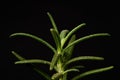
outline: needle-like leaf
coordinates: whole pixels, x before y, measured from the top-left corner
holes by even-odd
[[[80,28],[86,24],[84,23],[83,23],[79,25],[70,31],[66,36],[63,42],[62,46],[64,46],[65,42],[70,38],[70,36]]]
[[[79,80],[79,79],[89,75],[98,73],[109,70],[113,68],[113,66],[108,66],[110,67],[101,68],[92,70],[82,73],[79,75],[78,75],[71,79],[72,80]]]
[[[60,54],[56,53],[55,53],[52,59],[50,66],[50,70],[52,70],[57,62],[59,58]]]
[[[52,16],[48,11],[47,14],[51,22],[54,29],[56,30],[57,34],[59,34],[59,32],[56,25],[54,20]]]
[[[92,38],[100,36],[110,36],[110,34],[106,33],[95,33],[97,34],[93,34],[86,36],[85,36],[76,40],[68,45],[69,46],[67,46],[63,49],[65,50],[71,46],[76,44],[82,41]]]
[[[44,40],[34,35],[33,35],[26,33],[14,33],[10,35],[10,37],[17,36],[24,36],[32,38],[42,43],[48,47],[55,53],[56,51],[54,48],[54,47]]]
[[[55,42],[56,46],[58,50],[61,50],[61,46],[60,37],[57,33],[56,30],[52,29],[50,29],[52,35]]]
[[[86,66],[78,65],[76,66],[71,67],[73,68],[84,68]]]
[[[40,74],[47,80],[51,80],[50,76],[48,74],[37,68],[36,69],[36,65],[32,64],[31,64],[33,68],[36,72]],[[26,59],[24,58],[14,51],[12,51],[12,54],[17,58],[19,58],[17,59],[22,61]]]
[[[65,66],[71,63],[82,60],[104,60],[104,58],[102,57],[90,56],[81,56],[73,58],[66,62],[64,66]]]
[[[72,45],[72,46],[66,49],[63,55],[65,55],[64,58],[65,56],[65,60],[69,60],[71,58],[75,45]],[[68,44],[72,43],[74,40],[75,42],[76,36],[74,35],[73,34],[71,38],[68,43]]]
[[[62,30],[60,33],[60,37],[61,39],[65,38],[66,34],[70,31],[68,30]]]
[[[15,64],[24,64],[31,63],[29,64],[33,63],[37,63],[48,64],[50,65],[50,62],[45,60],[35,59],[30,59],[28,60],[16,61]]]
[[[70,68],[72,69],[68,69],[63,72],[63,74],[67,74],[66,73],[75,71],[76,72],[80,72],[78,71],[80,70],[76,69]]]
[[[61,44],[63,45],[63,40],[64,42],[65,37],[69,31],[70,30],[62,30],[60,33]]]
[[[41,70],[34,67],[33,69],[37,72],[43,76],[45,76],[43,77],[47,80],[51,80],[51,77],[46,73]]]
[[[14,51],[12,51],[12,53],[17,59],[23,61],[21,60],[25,60],[25,58],[24,58]]]

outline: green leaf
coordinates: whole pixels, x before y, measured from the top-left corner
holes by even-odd
[[[55,53],[56,53],[56,49],[55,51],[54,47],[44,40],[34,35],[33,35],[26,33],[14,33],[10,35],[10,37],[17,36],[24,36],[32,38],[42,43],[48,47]]]
[[[59,51],[61,50],[61,44],[59,35],[57,35],[56,31],[54,29],[50,29],[52,35],[55,42],[56,46]]]
[[[14,51],[12,51],[12,54],[17,58],[19,59],[17,60],[25,60],[25,58],[24,58],[18,54]]]
[[[93,34],[86,36],[83,37],[78,39],[71,43],[67,46],[66,47],[64,50],[65,50],[71,46],[76,44],[82,41],[92,38],[100,36],[110,36],[110,34],[106,33],[95,33],[97,34]]]
[[[76,66],[71,67],[73,68],[84,68],[86,66],[78,65]]]
[[[86,24],[84,23],[83,23],[79,25],[70,31],[66,36],[63,42],[62,46],[64,46],[65,42],[69,39],[70,36],[80,28]]]
[[[36,63],[49,64],[50,66],[50,62],[45,60],[35,59],[30,59],[28,60],[16,61],[15,64],[23,64],[32,63]]]
[[[55,66],[55,65],[57,62],[59,58],[60,54],[56,53],[55,53],[52,59],[50,66],[50,70],[52,70]]]
[[[60,33],[60,37],[61,39],[65,38],[66,34],[70,31],[68,30],[62,30]]]
[[[74,68],[70,68],[72,69],[67,69],[67,70],[63,72],[63,80],[67,80],[67,76],[69,72],[76,71],[74,72],[79,72],[79,70]]]
[[[54,20],[52,16],[48,11],[47,14],[51,22],[54,29],[56,30],[57,34],[59,34],[59,32],[56,25]]]
[[[72,45],[72,46],[68,48],[65,50],[63,55],[65,55],[65,60],[69,60],[71,58],[75,45]],[[76,36],[74,35],[73,34],[71,38],[68,43],[68,44],[72,43],[74,40],[75,42]]]
[[[47,80],[51,80],[51,77],[46,73],[41,70],[37,69],[38,68],[33,68],[34,70],[43,76],[45,76],[43,77]]]
[[[75,71],[76,72],[80,72],[78,71],[80,70],[76,69],[70,68],[72,69],[68,69],[63,72],[63,74],[67,74],[66,73]]]
[[[67,73],[63,75],[63,80],[67,80]]]
[[[79,80],[79,79],[89,75],[98,73],[106,71],[111,69],[115,67],[113,66],[108,66],[110,67],[101,68],[92,70],[82,73],[79,75],[78,75],[71,79],[72,80]]]
[[[81,60],[104,60],[104,58],[102,57],[90,56],[81,56],[73,58],[66,62],[64,66],[65,66],[71,63]]]
[[[33,64],[31,64],[34,70],[40,74],[47,80],[51,80],[50,76],[46,73],[42,71],[35,67],[37,66]],[[22,61],[26,59],[24,58],[14,51],[12,51],[12,54],[17,58],[19,58],[17,59]]]

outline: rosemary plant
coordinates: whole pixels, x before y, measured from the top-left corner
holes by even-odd
[[[82,37],[78,39],[76,39],[76,37],[75,32],[87,24],[83,23],[72,29],[71,31],[67,30],[63,30],[60,32],[59,32],[57,27],[51,14],[48,12],[47,14],[52,24],[53,28],[50,29],[52,36],[56,45],[55,49],[51,44],[44,40],[43,39],[31,34],[27,33],[14,33],[9,36],[11,37],[20,36],[24,36],[32,38],[47,46],[54,54],[52,59],[51,60],[51,61],[44,60],[38,59],[26,59],[24,58],[14,51],[12,51],[12,54],[18,58],[19,60],[20,61],[16,61],[15,64],[28,64],[28,63],[33,66],[33,69],[39,73],[41,75],[47,80],[66,80],[68,79],[68,75],[71,72],[76,71],[74,72],[79,72],[79,68],[83,66],[81,66],[77,65],[70,68],[67,67],[69,67],[71,63],[73,63],[77,61],[86,60],[104,60],[104,58],[103,57],[93,56],[80,56],[72,58],[72,55],[74,48],[75,45],[85,40],[97,37],[104,36],[110,36],[110,34],[106,33],[98,33],[92,34]],[[113,68],[113,66],[109,66],[107,67],[101,68],[87,71],[79,74],[70,79],[73,80],[80,80],[80,79],[89,75],[105,71],[109,70]],[[49,71],[53,70],[57,73],[55,73],[51,76],[46,73],[35,67],[36,65],[33,63],[44,64],[45,64],[49,66]]]

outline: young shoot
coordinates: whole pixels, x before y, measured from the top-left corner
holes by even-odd
[[[82,27],[86,26],[86,23],[82,23],[71,30],[67,30],[67,29],[60,31],[58,29],[52,16],[48,11],[47,14],[50,20],[53,27],[50,30],[52,38],[53,36],[53,41],[54,41],[56,46],[55,47],[43,39],[34,35],[27,33],[14,33],[9,36],[11,37],[15,37],[20,36],[29,37],[36,40],[46,46],[53,52],[53,56],[51,60],[52,61],[49,61],[41,59],[27,59],[21,56],[16,52],[15,51],[11,51],[14,56],[19,60],[14,63],[17,64],[30,64],[36,72],[37,72],[41,75],[47,80],[68,80],[68,74],[72,72],[76,73],[79,75],[74,75],[74,77],[70,79],[73,80],[82,80],[80,79],[89,75],[98,73],[106,71],[111,69],[115,66],[111,66],[99,68],[83,72],[84,73],[79,73],[80,69],[85,69],[83,65],[77,64],[73,66],[70,66],[70,64],[74,64],[74,62],[79,62],[84,60],[95,61],[103,61],[104,59],[103,57],[95,56],[82,56],[72,57],[74,48],[75,48],[76,44],[78,44],[82,42],[83,41],[98,37],[106,36],[110,36],[110,34],[108,33],[100,33],[90,34],[86,36],[82,37],[81,37],[77,39],[76,38],[75,32],[82,28]],[[47,73],[42,70],[38,69],[35,64],[41,64],[48,65],[50,71],[54,70],[56,72],[53,74],[52,75]],[[70,67],[72,68],[69,68]]]

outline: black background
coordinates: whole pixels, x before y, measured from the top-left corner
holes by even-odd
[[[119,80],[118,74],[119,54],[118,50],[119,46],[119,12],[119,7],[115,4],[103,3],[98,2],[94,3],[84,2],[78,2],[74,1],[70,0],[72,1],[20,1],[16,2],[12,1],[6,3],[6,1],[4,6],[2,6],[2,13],[1,18],[2,22],[1,23],[2,25],[0,31],[1,38],[0,43],[0,51],[1,51],[0,55],[1,69],[2,73],[1,77],[8,80],[22,80],[26,79],[31,80],[39,79],[37,80],[42,80],[44,79],[40,76],[29,67],[26,65],[15,65],[14,63],[17,59],[12,55],[10,51],[14,50],[26,58],[37,58],[51,60],[53,54],[51,52],[48,48],[40,43],[29,38],[22,37],[10,38],[9,37],[10,34],[17,32],[24,32],[33,34],[38,36],[49,42],[50,42],[50,44],[54,45],[53,40],[49,31],[49,30],[52,26],[48,17],[46,13],[49,12],[51,13],[58,27],[59,31],[63,29],[68,29],[70,30],[76,26],[82,23],[86,23],[87,25],[81,29],[76,32],[78,38],[89,34],[96,33],[104,32],[112,34],[111,35],[111,37],[103,37],[91,39],[80,44],[76,45],[75,51],[73,56],[86,55],[103,56],[105,59],[105,61],[89,62],[83,62],[83,64],[90,68],[105,67],[112,65],[116,66],[115,67],[115,68],[109,71],[95,75],[92,75],[82,79],[83,80],[115,80]],[[42,69],[48,72],[48,67],[43,65],[39,65],[41,69]]]

